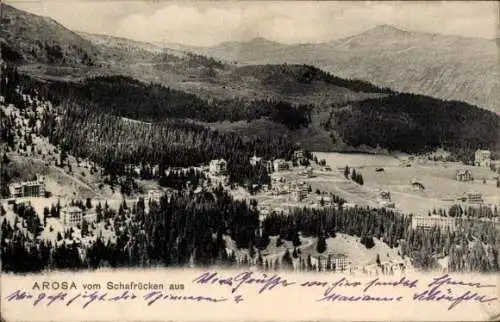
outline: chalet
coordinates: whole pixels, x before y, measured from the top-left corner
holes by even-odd
[[[272,161],[268,160],[266,161],[264,161],[264,165],[266,169],[267,173],[272,173],[274,170],[274,166]]]
[[[272,186],[272,193],[273,195],[288,194],[290,190],[289,191],[289,186],[281,183],[277,183]]]
[[[472,181],[473,179],[472,173],[470,170],[466,169],[465,170],[461,169],[463,170],[457,170],[455,174],[455,179],[458,181]]]
[[[61,211],[61,221],[64,226],[74,226],[81,225],[82,223],[83,217],[83,213],[81,209],[77,207],[66,207],[68,208],[63,208]]]
[[[478,149],[477,151],[476,149],[475,156],[474,164],[475,166],[488,167],[489,169],[491,162],[491,151]]]
[[[283,159],[275,159],[273,163],[274,171],[278,172],[281,171],[288,170],[289,168],[288,163]]]
[[[216,159],[218,160],[213,160],[210,162],[209,169],[210,174],[215,175],[224,175],[227,171],[227,164],[226,160],[222,159]]]
[[[303,150],[296,150],[295,152],[294,150],[293,156],[294,160],[295,160],[300,163],[301,162],[305,159],[305,154]]]
[[[262,162],[262,158],[260,157],[258,157],[254,154],[255,155],[250,158],[250,163],[252,166],[256,166]]]
[[[36,180],[17,183],[13,183],[9,185],[9,192],[11,196],[15,198],[28,197],[45,197],[45,177],[37,175]]]
[[[448,229],[451,231],[455,230],[456,226],[456,222],[454,217],[430,216],[412,216],[412,228],[419,228],[430,229],[437,226],[441,229]]]
[[[153,165],[151,168],[151,172],[153,176],[159,176],[164,174],[160,174],[160,169],[159,165]]]
[[[308,193],[308,190],[306,186],[304,185],[297,185],[291,189],[291,196],[294,201],[299,202],[306,198]]]
[[[383,272],[392,273],[398,272],[403,273],[406,269],[406,265],[404,261],[397,261],[389,260],[388,262],[384,262],[380,265],[382,269]]]

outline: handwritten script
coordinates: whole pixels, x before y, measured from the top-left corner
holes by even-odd
[[[37,307],[48,307],[53,305],[78,306],[84,309],[99,303],[114,302],[142,301],[145,306],[159,305],[159,303],[176,302],[207,303],[213,305],[221,303],[233,303],[238,304],[246,301],[249,296],[265,296],[270,293],[284,291],[306,296],[305,300],[327,304],[342,302],[346,303],[379,302],[395,302],[408,301],[416,303],[428,302],[435,302],[442,303],[447,310],[452,310],[458,306],[468,303],[479,303],[489,305],[499,299],[484,293],[485,289],[497,287],[493,285],[488,285],[473,281],[464,281],[456,279],[447,274],[425,280],[411,279],[404,277],[392,278],[384,276],[375,278],[367,282],[343,277],[335,277],[330,280],[324,276],[325,280],[292,281],[277,274],[258,273],[248,271],[229,276],[225,276],[215,271],[209,271],[198,276],[192,280],[193,289],[197,290],[195,294],[185,294],[185,292],[170,292],[159,290],[107,292],[98,290],[81,292],[65,290],[48,293],[41,291],[37,291],[18,289],[4,297],[7,302],[24,303]],[[210,295],[215,291],[219,294],[226,294],[225,298],[221,297],[197,294],[205,289]],[[312,298],[308,298],[311,294],[315,294]]]

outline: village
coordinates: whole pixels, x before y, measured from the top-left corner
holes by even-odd
[[[457,206],[464,210],[469,207],[490,209],[489,215],[479,219],[498,222],[500,163],[492,158],[491,151],[478,149],[475,153],[473,165],[436,160],[432,157],[400,155],[375,155],[315,152],[311,154],[302,149],[297,149],[290,160],[280,159],[266,160],[255,154],[247,160],[252,167],[263,167],[270,176],[269,184],[245,186],[231,184],[228,175],[228,162],[222,158],[211,160],[208,164],[182,168],[161,169],[159,165],[127,164],[124,171],[136,179],[140,189],[128,196],[101,180],[102,169],[91,160],[65,155],[40,135],[40,119],[44,113],[54,113],[52,105],[34,100],[35,111],[25,110],[21,112],[11,105],[2,107],[3,113],[13,118],[19,129],[15,137],[17,152],[9,154],[12,162],[29,163],[29,180],[16,180],[8,185],[9,198],[2,200],[2,207],[7,211],[3,215],[13,224],[24,226],[13,213],[14,207],[23,204],[34,208],[43,226],[42,238],[56,244],[77,242],[88,246],[99,237],[112,242],[116,237],[113,218],[103,218],[103,212],[110,210],[129,217],[130,208],[144,200],[146,214],[153,203],[159,203],[163,196],[168,198],[179,191],[170,187],[161,187],[156,180],[142,178],[145,172],[154,179],[173,172],[199,171],[204,178],[195,185],[188,180],[181,189],[190,194],[208,193],[221,186],[237,200],[256,200],[262,222],[269,214],[281,213],[286,216],[293,208],[344,208],[357,207],[382,208],[406,215],[412,214],[412,227],[428,229],[435,227],[451,230],[457,229],[456,218],[443,215],[435,211]],[[301,252],[300,256],[293,256],[294,269],[300,270],[307,266],[320,270],[329,270],[355,273],[400,272],[411,268],[411,263],[381,241],[375,239],[375,247],[367,249],[359,242],[361,236],[338,235],[335,239],[329,238],[326,253],[316,252],[314,238],[300,235],[301,244],[297,249],[287,240],[279,247],[274,246],[277,237],[272,237],[270,244],[261,254],[268,261],[280,260],[287,251],[295,249]],[[228,251],[237,253],[238,262],[245,261],[256,262],[258,258],[250,258],[247,250],[237,250],[228,239]],[[32,149],[26,148],[31,143]]]
[[[353,180],[342,164],[327,164],[325,160],[316,158],[324,154],[316,154],[313,160],[306,159],[304,150],[296,150],[292,160],[264,160],[255,155],[249,161],[252,166],[264,165],[271,177],[271,185],[265,185],[252,194],[244,187],[230,186],[227,174],[227,162],[222,159],[213,160],[206,166],[197,167],[208,179],[195,188],[187,181],[185,189],[191,193],[209,192],[213,187],[221,185],[237,199],[256,200],[263,220],[267,214],[281,212],[286,215],[289,210],[298,207],[320,208],[325,207],[369,207],[384,208],[405,214],[412,213],[412,227],[428,229],[435,227],[452,230],[456,229],[456,218],[431,213],[431,203],[427,203],[422,213],[406,212],[401,190],[407,195],[425,198],[423,194],[429,186],[425,181],[411,178],[406,186],[396,185],[397,189],[391,190],[382,185],[375,186],[367,172],[368,168],[376,174],[391,171],[391,163],[387,163],[383,169],[378,162],[368,165],[360,165],[354,170],[366,178],[363,186]],[[143,198],[147,211],[152,202],[159,203],[161,198],[176,193],[174,189],[155,187],[142,194],[121,198],[76,200],[51,195],[47,188],[45,176],[40,174],[29,181],[15,182],[9,185],[10,198],[1,203],[7,210],[15,204],[32,205],[44,224],[44,230],[41,236],[55,243],[76,242],[89,245],[99,236],[114,241],[113,219],[101,220],[96,209],[109,208],[127,213],[127,205],[133,205]],[[381,241],[376,241],[376,249],[366,250],[359,242],[359,237],[339,234],[326,253],[318,253],[314,248],[314,241],[308,237],[301,237],[302,244],[299,248],[302,255],[294,259],[294,269],[301,270],[306,264],[319,270],[331,270],[344,272],[374,274],[382,272],[403,272],[411,267],[411,263],[403,259]],[[454,190],[455,199],[439,200],[435,207],[458,205],[462,207],[486,207],[491,209],[492,217],[481,219],[498,221],[498,201],[495,197],[497,172],[492,172],[490,154],[478,149],[474,167],[461,167],[450,171],[448,181],[464,188]],[[295,248],[286,242],[281,248],[271,247],[262,253],[264,258],[278,260],[287,250]],[[256,259],[249,259],[245,251],[233,249],[239,259],[256,263]],[[45,217],[54,205],[61,208],[59,217]],[[80,161],[76,166],[84,168],[93,166],[89,161]],[[483,190],[466,187],[474,181]],[[413,169],[417,166],[408,167],[404,165],[393,166],[403,170]],[[130,165],[131,170],[140,173],[142,167]],[[477,173],[479,178],[474,178],[473,173]],[[87,232],[83,236],[83,226]],[[379,254],[387,255],[380,258]]]

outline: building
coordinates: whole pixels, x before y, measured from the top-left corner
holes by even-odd
[[[488,167],[489,169],[491,162],[491,151],[478,149],[477,151],[476,149],[475,156],[474,164],[475,166]]]
[[[126,173],[139,176],[140,175],[142,170],[142,166],[140,165],[130,164],[126,164],[124,169]]]
[[[291,189],[291,196],[294,201],[299,202],[306,198],[308,193],[308,190],[306,186],[304,185],[297,185]]]
[[[158,203],[160,202],[162,196],[162,192],[158,190],[152,190],[148,192],[148,196],[145,201],[145,203],[148,203],[154,201]]]
[[[305,154],[303,150],[295,150],[293,154],[293,159],[300,163],[304,160],[305,160]]]
[[[286,184],[280,180],[275,182],[272,185],[272,193],[275,195],[288,194],[291,192],[291,188],[290,184]]]
[[[9,185],[9,192],[11,197],[16,198],[20,198],[24,196],[23,189],[23,187],[21,183],[13,183]]]
[[[482,194],[478,192],[472,191],[473,192],[469,192],[465,193],[465,200],[470,203],[483,203],[483,198]]]
[[[275,159],[273,163],[274,171],[278,172],[281,171],[288,170],[289,168],[288,163],[283,159]]]
[[[268,174],[272,173],[274,170],[274,166],[272,161],[269,160],[264,162],[264,165]]]
[[[212,160],[210,163],[209,168],[209,172],[213,175],[224,175],[227,171],[227,162],[223,159],[219,159],[215,160]]]
[[[9,192],[11,196],[15,198],[28,197],[45,197],[45,180],[44,176],[37,175],[37,179],[36,180],[17,183],[13,183],[9,185]]]
[[[344,272],[350,270],[352,263],[350,259],[346,256],[342,254],[329,254],[324,255],[320,255],[315,258],[317,265],[318,269],[322,271],[329,271]]]
[[[389,208],[395,208],[395,203],[390,201],[384,200],[380,202],[380,204],[382,207]]]
[[[83,216],[83,220],[84,220],[89,223],[96,222],[97,220],[97,214],[95,213],[89,213],[84,215]]]
[[[86,168],[90,169],[92,166],[88,161],[84,160],[83,160],[79,162],[78,163],[78,167]]]
[[[277,183],[272,185],[272,189],[271,190],[273,195],[289,194],[289,186],[281,183]]]
[[[454,217],[431,216],[412,216],[412,228],[420,228],[429,229],[433,227],[437,226],[442,229],[446,229],[455,230],[456,226],[456,222]]]
[[[74,226],[81,225],[82,223],[83,217],[83,213],[81,209],[77,207],[66,207],[68,208],[63,208],[61,211],[61,221],[64,226]]]
[[[256,166],[262,162],[262,158],[260,157],[258,157],[254,154],[255,155],[250,158],[250,163],[252,166]]]
[[[160,173],[160,169],[159,165],[153,165],[151,168],[151,172],[153,176],[158,176],[162,175]]]
[[[470,170],[466,169],[465,170],[461,169],[463,170],[457,170],[455,174],[455,179],[458,181],[472,181],[473,179],[472,173]]]
[[[406,263],[403,261],[397,261],[389,260],[389,261],[381,263],[380,267],[382,268],[382,271],[390,274],[393,273],[404,273],[406,268]]]

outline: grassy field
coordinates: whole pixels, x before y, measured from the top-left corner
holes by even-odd
[[[315,153],[318,159],[325,159],[327,164],[338,171],[347,165],[363,175],[364,185],[353,188],[354,183],[340,180],[335,181],[323,180],[321,184],[324,189],[329,189],[341,192],[347,199],[357,203],[361,199],[375,201],[381,191],[389,191],[393,200],[396,204],[396,208],[404,212],[425,213],[433,208],[448,207],[455,203],[457,198],[463,196],[464,193],[474,191],[482,193],[485,202],[489,204],[498,205],[500,201],[500,189],[496,187],[496,173],[487,168],[466,166],[456,162],[437,162],[419,158],[409,162],[409,157],[402,155],[398,156],[382,155],[356,154],[326,153]],[[475,180],[468,182],[462,182],[455,180],[455,172],[460,169],[471,169]],[[413,179],[421,183],[425,189],[421,191],[413,190],[410,183]],[[383,168],[384,171],[377,172],[376,168]],[[325,177],[320,174],[318,181]]]
[[[383,190],[391,193],[391,201],[395,203],[395,209],[405,213],[424,214],[437,208],[448,208],[452,205],[458,203],[457,198],[461,197],[468,192],[478,192],[482,194],[485,204],[492,205],[500,205],[500,189],[496,187],[496,173],[487,168],[466,166],[455,162],[439,162],[426,160],[422,158],[413,159],[405,155],[384,155],[345,153],[313,153],[319,160],[324,159],[333,171],[326,171],[320,166],[313,164],[313,177],[308,177],[301,173],[304,169],[300,167],[272,174],[271,177],[282,177],[287,185],[302,182],[311,187],[312,192],[303,200],[299,202],[293,200],[290,194],[274,195],[270,192],[261,192],[253,196],[241,191],[234,191],[233,196],[242,199],[255,198],[261,207],[271,209],[284,209],[295,206],[307,206],[312,207],[319,206],[319,201],[324,195],[316,195],[317,189],[322,193],[333,193],[345,199],[348,203],[362,206],[381,207],[382,200],[380,195]],[[365,184],[360,185],[344,177],[343,169],[346,165],[362,174]],[[470,169],[474,177],[474,181],[462,182],[455,180],[455,172],[460,169]],[[424,186],[423,190],[414,190],[411,184],[414,180],[419,182]],[[381,167],[384,171],[375,171]]]
[[[392,166],[397,166],[401,163],[401,159],[405,158],[406,155],[385,155],[373,154],[351,153],[323,152],[316,152],[312,154],[314,154],[319,160],[324,159],[329,166],[336,168],[341,168],[343,169],[346,165],[350,167],[361,168],[365,167]]]

